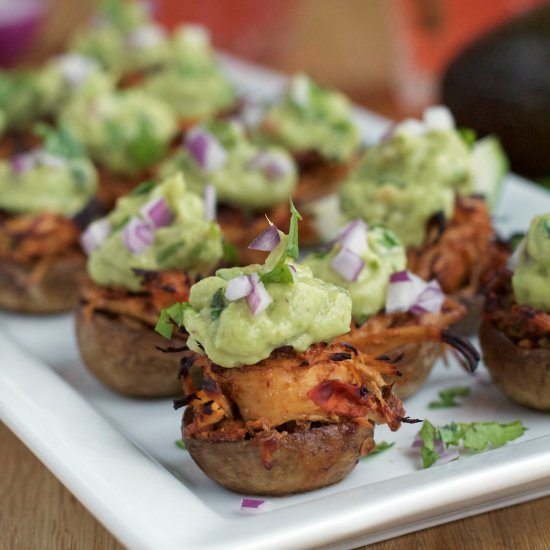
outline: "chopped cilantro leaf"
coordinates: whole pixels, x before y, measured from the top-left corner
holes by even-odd
[[[471,149],[475,143],[477,135],[474,129],[464,127],[466,128],[458,128],[457,131],[459,135],[469,149]]]
[[[237,265],[239,258],[239,254],[237,246],[224,240],[222,241],[223,251],[223,257],[224,261],[231,265]]]
[[[82,145],[69,131],[66,127],[60,126],[57,130],[43,123],[38,123],[32,128],[35,134],[43,138],[44,142],[44,149],[51,154],[57,156],[69,159],[74,158],[81,158],[84,154],[84,149]]]
[[[291,217],[288,238],[288,242],[286,250],[286,255],[298,261],[299,257],[298,232],[298,220],[302,220],[302,217],[295,207],[292,200],[290,198],[290,205]]]
[[[144,116],[139,118],[138,131],[134,137],[128,144],[128,155],[135,165],[143,169],[147,168],[156,162],[163,156],[165,149],[165,145],[155,137],[150,120]]]
[[[291,218],[287,244],[285,250],[275,266],[272,270],[264,274],[260,275],[262,282],[267,283],[272,283],[293,284],[294,280],[292,273],[286,261],[288,256],[296,260],[299,259],[298,232],[298,222],[302,217],[295,207],[290,198],[290,204]]]
[[[288,264],[284,263],[284,264],[279,263],[270,271],[264,274],[260,274],[260,278],[263,283],[272,283],[293,284],[293,278],[292,273]]]
[[[362,458],[367,458],[376,455],[380,454],[385,451],[393,447],[395,444],[394,442],[390,443],[389,443],[385,441],[380,441],[382,442],[377,443],[374,449],[368,454],[364,457]]]
[[[129,195],[133,196],[137,196],[149,193],[156,185],[156,181],[154,180],[146,180],[133,189],[129,194]]]
[[[183,322],[185,310],[191,307],[186,301],[181,303],[176,303],[164,309],[160,313],[159,320],[155,327],[155,331],[167,339],[171,339],[173,331],[174,324],[181,328]]]
[[[186,446],[184,441],[181,439],[175,441],[175,445],[181,449],[186,450]]]
[[[506,424],[500,424],[496,422],[451,423],[440,427],[433,426],[429,421],[425,420],[418,435],[423,444],[421,451],[423,467],[428,468],[441,458],[449,446],[461,447],[474,451],[480,451],[490,448],[497,448],[523,435],[527,429],[519,420]]]
[[[183,245],[183,241],[178,241],[170,244],[160,249],[156,255],[156,260],[158,264],[162,264],[177,252]]]
[[[457,407],[461,406],[461,403],[457,402],[455,398],[462,397],[466,397],[470,395],[470,388],[466,386],[458,386],[456,387],[451,387],[444,390],[438,392],[439,397],[439,401],[434,401],[429,403],[428,407],[432,409],[442,408]]]
[[[223,310],[227,306],[224,302],[224,293],[221,287],[214,293],[210,306],[210,316],[213,321],[219,318]]]
[[[542,220],[541,222],[545,230],[548,237],[550,238],[550,221],[548,220]]]

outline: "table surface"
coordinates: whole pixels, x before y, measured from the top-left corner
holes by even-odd
[[[33,548],[48,549],[95,549],[110,550],[123,548],[115,539],[40,462],[4,424],[0,425],[0,547],[12,550]],[[468,548],[472,550],[494,548],[521,550],[535,550],[550,549],[550,497],[534,501],[447,524],[369,546],[369,550],[388,550],[398,548],[428,549],[441,547],[443,541],[447,550]]]

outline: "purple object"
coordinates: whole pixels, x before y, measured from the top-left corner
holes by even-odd
[[[148,222],[155,228],[165,227],[171,224],[174,217],[170,209],[166,200],[162,197],[158,197],[151,200],[144,205],[140,210],[140,212],[144,219]]]
[[[230,280],[227,285],[226,290],[224,294],[226,298],[230,301],[235,301],[249,296],[253,289],[253,285],[248,275],[241,275]]]
[[[364,267],[364,262],[357,254],[346,248],[342,248],[332,260],[331,267],[348,282],[352,282],[356,281],[360,273]]]
[[[19,58],[31,44],[44,15],[46,4],[45,0],[11,0],[7,2],[0,2],[0,66],[6,67],[13,66]]]
[[[248,248],[253,250],[268,251],[272,251],[280,242],[280,238],[279,231],[275,225],[271,225],[270,227],[259,235],[249,244]]]
[[[109,221],[107,218],[103,218],[91,223],[81,235],[80,240],[81,245],[86,254],[88,255],[94,250],[98,248],[107,238],[110,234],[112,229]]]
[[[134,254],[140,254],[144,252],[153,244],[154,238],[154,232],[152,227],[147,223],[136,217],[132,217],[124,228],[122,235],[123,242],[128,251]]]
[[[267,291],[263,283],[260,279],[258,273],[254,273],[248,277],[252,285],[252,291],[247,298],[247,302],[252,314],[253,315],[257,315],[266,310],[269,305],[273,302],[273,300]]]

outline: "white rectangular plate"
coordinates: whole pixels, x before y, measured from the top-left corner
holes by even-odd
[[[514,503],[550,494],[550,417],[515,406],[491,385],[483,367],[475,376],[467,376],[455,365],[438,364],[425,387],[406,403],[407,415],[440,424],[452,421],[493,420],[507,422],[520,419],[529,429],[522,438],[500,449],[463,457],[447,465],[421,470],[419,455],[409,447],[419,426],[404,425],[397,434],[380,427],[376,429],[377,439],[396,443],[394,447],[380,455],[362,459],[350,476],[335,486],[302,495],[272,499],[274,510],[253,516],[240,512],[241,497],[217,486],[202,474],[187,454],[173,443],[181,437],[179,430],[181,412],[173,411],[170,400],[142,401],[120,397],[101,386],[84,368],[78,356],[71,315],[36,317],[0,314],[0,417],[120,541],[131,548],[274,549],[309,548],[351,548]],[[525,229],[532,215],[550,210],[550,196],[544,191],[513,175],[506,182],[496,217],[497,224],[503,235]],[[261,98],[279,92],[284,80],[273,73],[224,57],[228,71],[244,92]],[[472,391],[461,408],[434,410],[426,408],[440,390],[455,385],[469,385]],[[367,142],[383,133],[388,121],[358,108],[356,114]]]

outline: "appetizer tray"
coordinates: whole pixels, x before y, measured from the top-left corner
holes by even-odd
[[[455,462],[422,470],[418,451],[410,447],[419,425],[405,425],[396,434],[378,426],[375,439],[394,443],[393,447],[383,453],[363,459],[349,477],[337,485],[302,495],[269,499],[273,506],[267,511],[249,515],[240,511],[241,496],[224,490],[205,477],[184,450],[177,447],[181,411],[173,411],[170,400],[141,401],[121,397],[104,388],[85,370],[78,356],[71,315],[39,317],[20,316],[0,313],[0,417],[77,497],[123,544],[131,548],[272,549],[311,548],[352,548],[471,515],[550,494],[550,416],[520,408],[505,398],[491,383],[482,365],[475,376],[466,375],[456,364],[438,364],[424,388],[405,404],[408,416],[428,419],[436,425],[454,421],[521,421],[529,429],[521,438],[503,447],[482,453],[465,455]],[[508,176],[494,220],[503,235],[524,229],[534,214],[550,211],[550,194],[517,177]],[[223,61],[229,73],[245,94],[259,100],[278,94],[284,83],[283,77],[225,56]],[[438,391],[457,385],[471,388],[461,407],[446,409],[428,409],[428,402],[436,400]],[[359,108],[355,113],[368,143],[384,131],[389,121]]]

